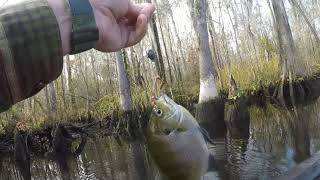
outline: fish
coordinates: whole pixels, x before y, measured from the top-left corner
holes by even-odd
[[[208,171],[210,162],[214,162],[213,156],[210,153],[205,136],[202,129],[196,120],[189,111],[176,103],[166,95],[162,95],[152,102],[153,109],[148,126],[147,141],[148,149],[154,161],[158,166],[161,173],[166,177],[163,179],[176,180],[200,180],[203,175]]]
[[[176,103],[170,98],[166,95],[165,94],[152,101],[153,111],[151,115],[151,119],[153,119],[153,122],[158,125],[161,130],[161,126],[166,128],[168,128],[164,130],[167,132],[177,131],[180,132],[196,128],[201,132],[206,141],[212,144],[214,144],[213,140],[210,137],[208,133],[204,128],[200,127],[199,123],[198,122],[194,117],[187,109],[180,105]]]

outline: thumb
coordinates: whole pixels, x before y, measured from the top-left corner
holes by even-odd
[[[130,32],[128,41],[126,47],[135,45],[136,44],[140,41],[142,40],[146,33],[148,28],[148,19],[146,15],[144,14],[140,14],[137,19],[134,30]]]

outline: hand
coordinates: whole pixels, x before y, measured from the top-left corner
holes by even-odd
[[[140,4],[136,5],[131,3],[130,0],[89,0],[94,12],[96,21],[99,31],[99,40],[96,47],[99,51],[108,52],[117,51],[123,48],[134,45],[140,41],[144,36],[147,30],[148,19],[150,19],[155,9],[154,5],[148,4]],[[71,21],[71,16],[67,6],[65,0],[47,0],[57,19],[59,26],[61,37],[63,51],[63,55],[66,55],[70,53],[70,42],[72,22]]]
[[[155,9],[154,5],[150,4],[134,4],[129,0],[90,0],[94,13],[96,21],[97,26],[99,30],[99,40],[97,44],[96,49],[103,52],[114,52],[126,47],[132,46],[138,43],[145,35],[147,31],[148,25],[148,21],[151,17]]]

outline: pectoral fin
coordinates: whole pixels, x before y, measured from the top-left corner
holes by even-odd
[[[209,134],[204,128],[200,127],[199,128],[199,129],[205,140],[207,142],[213,145],[214,145],[214,141],[210,138]]]

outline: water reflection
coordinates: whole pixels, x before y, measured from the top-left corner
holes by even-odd
[[[320,102],[318,101],[313,104],[302,107],[298,107],[296,117],[293,111],[289,113],[282,109],[269,105],[264,110],[254,106],[249,108],[250,118],[250,137],[247,139],[235,139],[229,136],[223,139],[215,139],[215,146],[210,146],[209,150],[214,156],[219,167],[219,172],[210,171],[203,179],[271,179],[284,173],[293,167],[299,162],[320,150],[320,134],[318,130],[320,127],[320,113],[319,108]],[[103,137],[97,136],[94,138],[88,138],[86,145],[81,153],[73,156],[64,157],[60,159],[57,157],[50,159],[31,156],[30,169],[31,179],[65,180],[82,179],[137,180],[143,179],[148,180],[160,180],[159,171],[153,161],[149,154],[145,144],[138,141],[127,143],[122,143],[120,146],[113,137]],[[0,180],[7,180],[12,179],[21,180],[27,177],[15,162],[13,157],[1,155],[0,162]],[[78,147],[80,142],[74,146]],[[178,172],[180,167],[176,167]]]
[[[22,177],[26,180],[30,180],[31,179],[30,166],[31,162],[30,161],[30,155],[28,151],[27,144],[27,136],[26,136],[19,132],[17,132],[14,138],[14,157],[15,163],[17,167],[21,173]]]
[[[240,98],[233,102],[227,102],[225,106],[225,114],[224,121],[226,125],[228,133],[227,134],[228,137],[238,139],[248,139],[250,135],[250,115],[248,110],[248,106],[245,99],[241,98]]]

